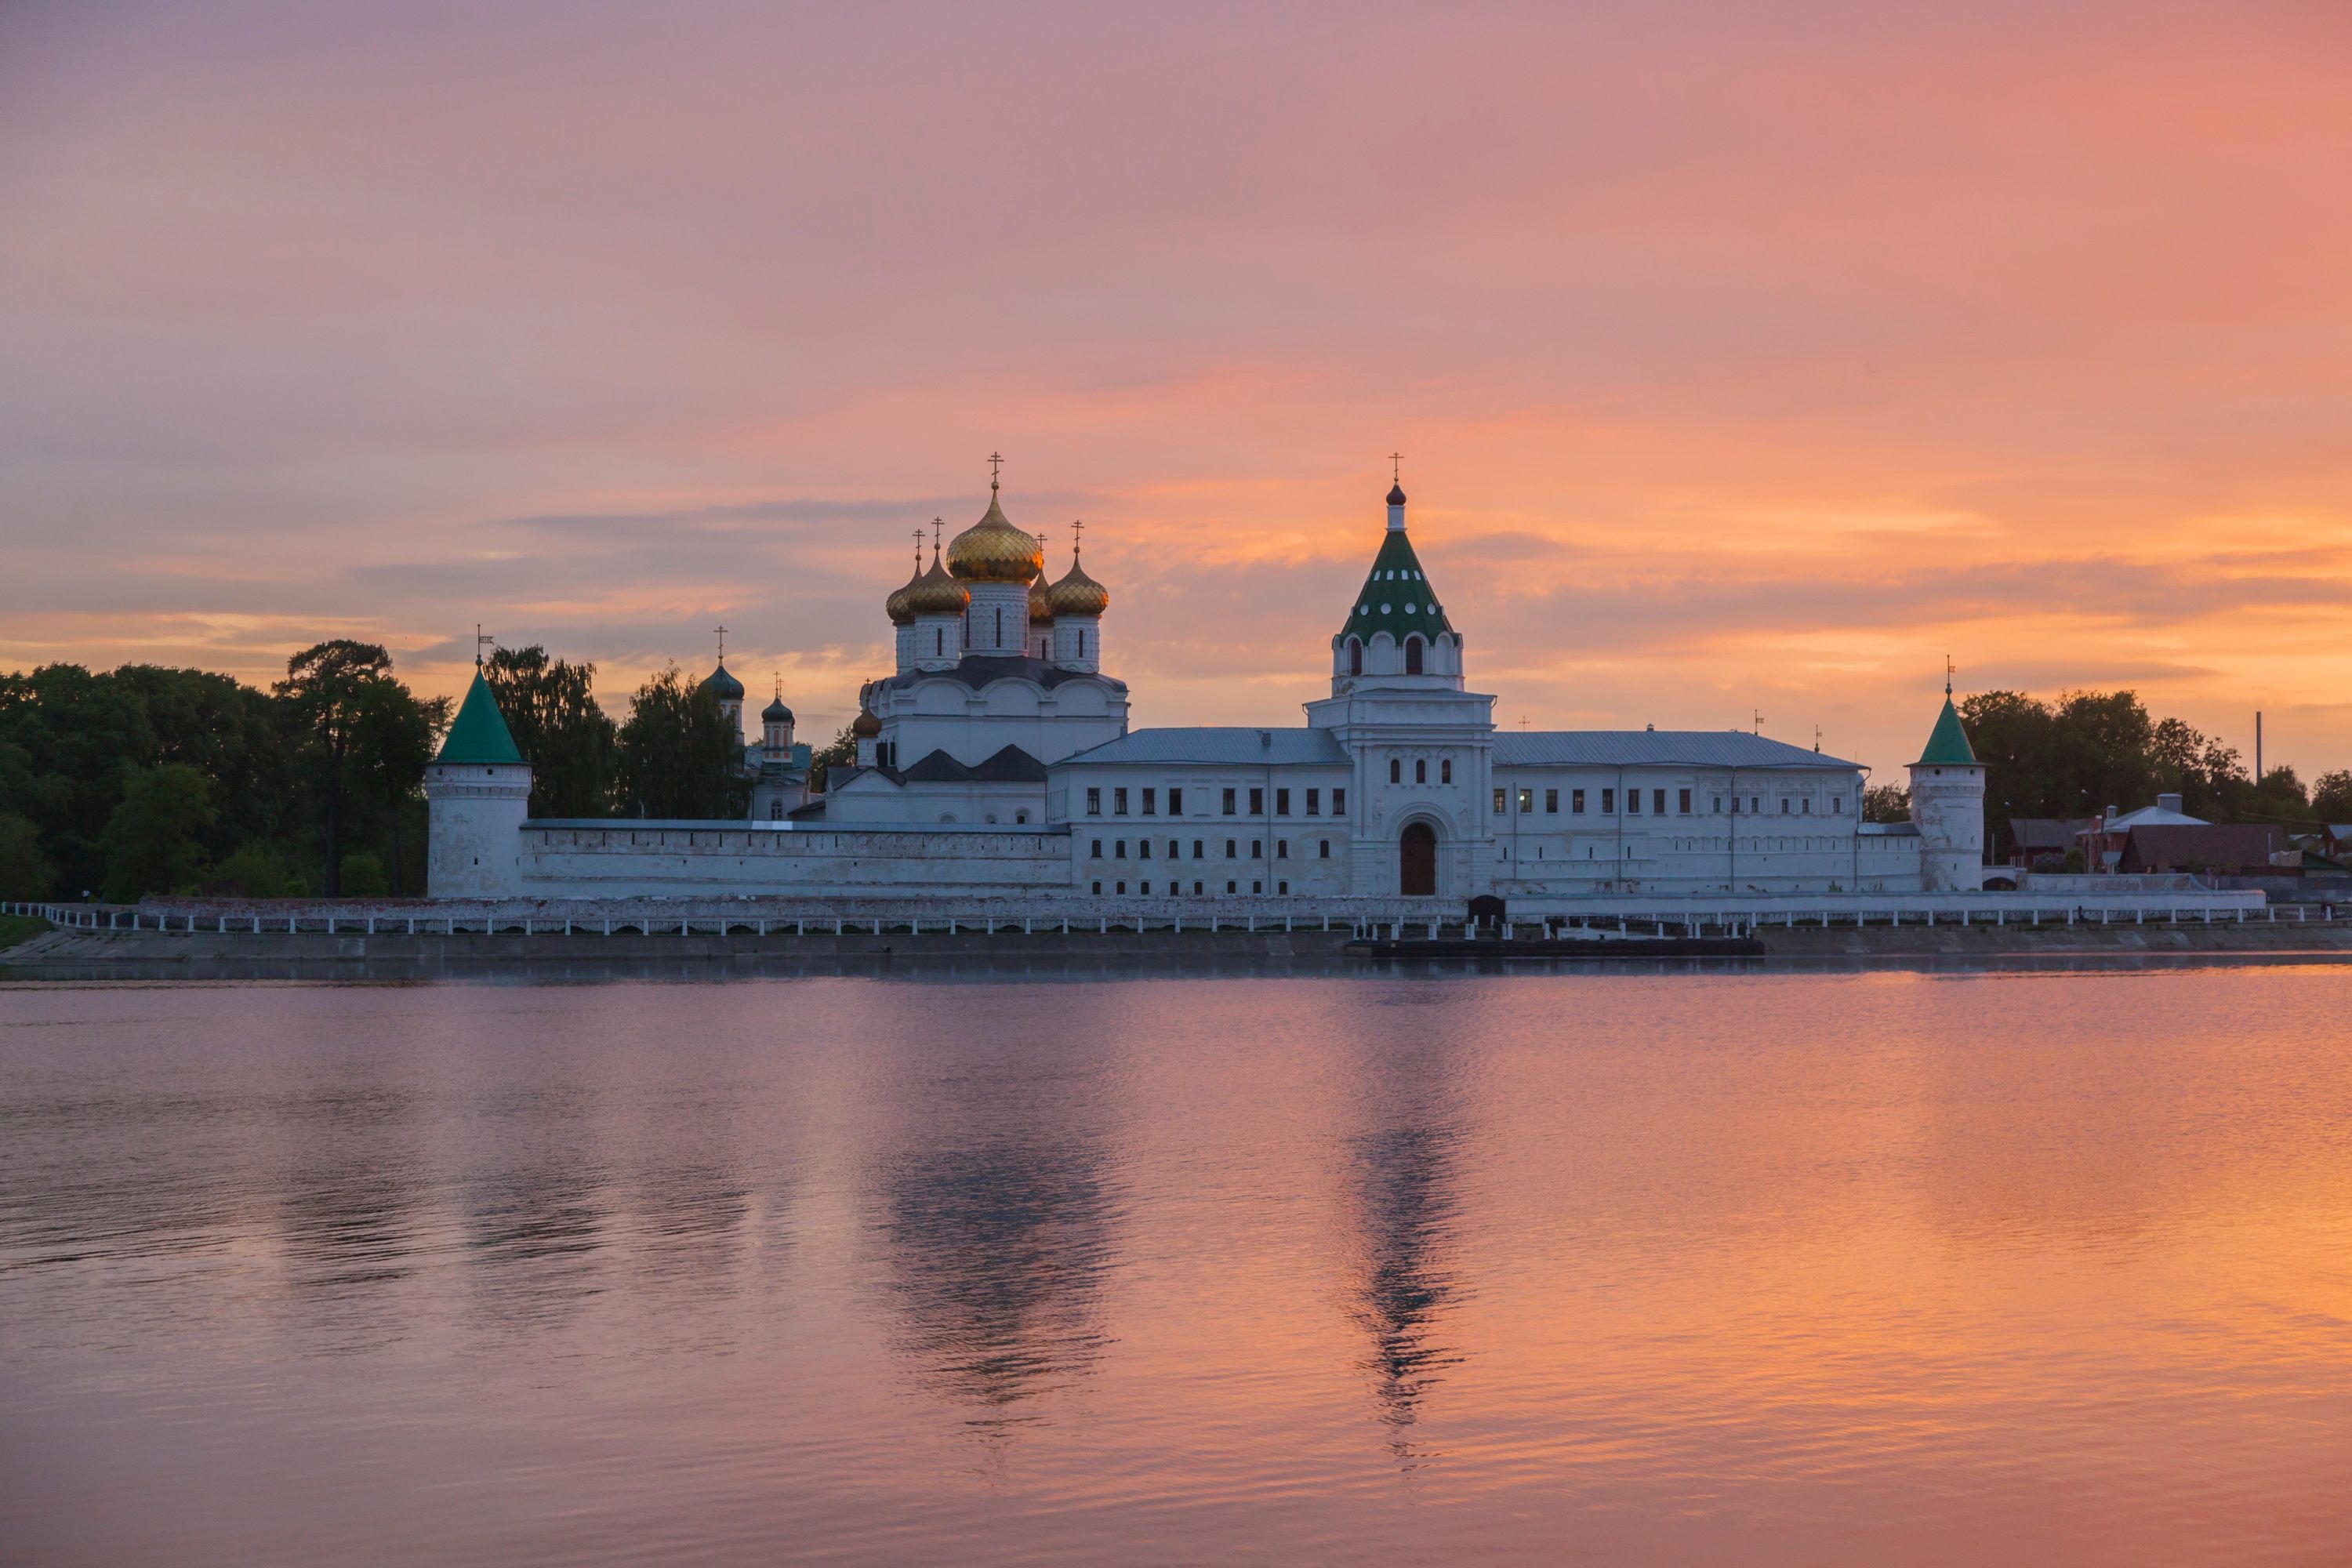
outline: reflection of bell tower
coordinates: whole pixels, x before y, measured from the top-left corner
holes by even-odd
[[[1438,1045],[1400,1041],[1381,1048],[1388,1053],[1374,1068],[1371,1124],[1357,1136],[1356,1226],[1364,1278],[1351,1315],[1371,1338],[1367,1365],[1373,1376],[1380,1419],[1390,1429],[1391,1451],[1408,1467],[1420,1458],[1407,1430],[1418,1422],[1423,1400],[1441,1380],[1440,1372],[1461,1362],[1460,1352],[1440,1340],[1445,1312],[1460,1297],[1460,1288],[1444,1258],[1458,1216],[1454,1151],[1460,1135],[1456,1100]]]

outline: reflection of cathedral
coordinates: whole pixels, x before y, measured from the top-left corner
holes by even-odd
[[[1442,1371],[1463,1358],[1440,1338],[1444,1312],[1457,1303],[1459,1289],[1444,1258],[1457,1218],[1452,1101],[1427,1044],[1391,1044],[1388,1048],[1406,1057],[1381,1064],[1381,1082],[1371,1097],[1374,1122],[1359,1135],[1356,1217],[1364,1276],[1353,1315],[1372,1341],[1369,1361],[1382,1420],[1400,1459],[1414,1458],[1410,1433]]]
[[[1329,693],[1305,703],[1304,726],[1129,729],[1128,686],[1105,673],[1104,621],[1112,595],[1079,561],[1049,581],[1040,541],[1010,521],[993,480],[986,511],[886,597],[896,668],[860,688],[854,763],[834,768],[816,795],[780,695],[744,764],[753,778],[751,824],[791,836],[730,842],[712,823],[640,825],[624,838],[597,822],[524,822],[529,780],[485,685],[476,683],[426,783],[433,807],[433,891],[443,896],[887,891],[950,898],[1034,893],[1118,900],[1333,899],[1535,900],[1594,894],[1911,890],[1978,885],[1983,778],[1948,700],[1912,777],[1916,822],[1863,824],[1859,765],[1743,731],[1496,731],[1492,697],[1467,689],[1465,642],[1410,540],[1401,484],[1388,491],[1386,530],[1329,645]],[[722,666],[709,680],[740,726],[743,688]]]

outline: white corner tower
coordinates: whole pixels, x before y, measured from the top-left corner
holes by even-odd
[[[1921,888],[1928,891],[1979,890],[1982,887],[1986,769],[1976,758],[1953,703],[1948,672],[1945,701],[1919,760],[1909,765],[1911,816],[1920,836]]]
[[[478,662],[477,673],[436,757],[425,769],[425,786],[428,807],[427,897],[502,899],[520,892],[520,831],[528,816],[533,771],[517,749]]]

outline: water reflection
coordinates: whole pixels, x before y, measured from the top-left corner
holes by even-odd
[[[470,1182],[466,1203],[466,1227],[476,1300],[493,1319],[518,1326],[542,1326],[565,1318],[602,1287],[593,1255],[603,1244],[607,1205],[605,1169],[587,1152],[596,1145],[583,1131],[574,1136],[572,1124],[584,1120],[584,1090],[498,1094],[480,1130],[486,1165]]]
[[[1043,1416],[1039,1401],[1092,1373],[1111,1339],[1102,1324],[1102,1289],[1115,1259],[1115,1200],[1097,1091],[1090,1069],[1057,1060],[1058,1047],[1042,1045],[984,1052],[914,1088],[911,1106],[920,1113],[882,1173],[882,1234],[898,1328],[894,1349],[920,1384],[961,1408],[970,1429],[995,1437]]]
[[[1409,1469],[1428,1456],[1412,1434],[1426,1397],[1464,1358],[1444,1335],[1448,1313],[1465,1296],[1448,1253],[1459,1219],[1456,1163],[1461,1132],[1458,1104],[1442,1045],[1393,1046],[1368,1066],[1365,1127],[1355,1137],[1354,1207],[1362,1276],[1351,1315],[1372,1341],[1366,1365],[1373,1379],[1379,1418],[1388,1430],[1391,1451]]]

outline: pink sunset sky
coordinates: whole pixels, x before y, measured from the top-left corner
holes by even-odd
[[[999,450],[1008,512],[1066,565],[1070,519],[1086,518],[1087,568],[1112,589],[1107,665],[1134,689],[1136,723],[1297,723],[1375,546],[1392,448],[1402,450],[1416,544],[1502,725],[1763,729],[1889,771],[1917,752],[1952,654],[1963,689],[2126,686],[2248,752],[2260,707],[2271,760],[2312,774],[2352,761],[2352,6],[2333,5],[1688,4],[1306,7],[432,4],[8,4],[0,34],[0,663],[168,661],[271,679],[292,649],[330,635],[383,641],[421,689],[457,689],[476,625],[597,666],[608,708],[667,659],[706,669],[722,621],[732,667],[761,697],[776,671],[812,739],[829,737],[889,655],[881,598],[907,576],[912,529],[975,521]]]

